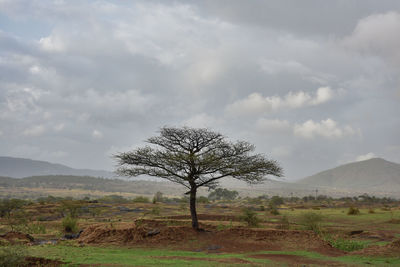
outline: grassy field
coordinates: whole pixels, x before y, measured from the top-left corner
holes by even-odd
[[[274,261],[272,256],[269,260],[268,255],[296,256],[290,259],[306,262],[312,262],[317,265],[330,264],[352,264],[362,266],[371,265],[376,266],[380,265],[385,266],[391,265],[396,266],[400,265],[400,258],[370,257],[350,255],[346,256],[333,257],[320,254],[315,252],[301,251],[257,251],[250,253],[223,253],[213,254],[201,252],[179,251],[155,249],[126,248],[114,247],[77,247],[70,244],[69,245],[45,246],[37,246],[29,247],[27,252],[32,256],[49,258],[62,260],[67,265],[94,264],[92,265],[103,264],[134,265],[141,266],[219,266],[223,265],[230,266],[234,265],[273,266],[289,264],[291,262],[278,261]],[[260,257],[264,254],[265,258]]]
[[[245,200],[226,202],[198,203],[198,210],[201,226],[207,230],[203,233],[192,232],[190,227],[191,223],[187,203],[164,203],[136,202],[131,200],[118,203],[109,203],[105,197],[103,202],[62,200],[51,203],[46,201],[27,203],[22,207],[10,213],[10,217],[3,216],[0,221],[0,250],[23,251],[25,256],[58,260],[67,266],[92,265],[145,266],[289,266],[300,264],[315,266],[400,266],[400,244],[397,248],[396,241],[400,239],[400,208],[397,203],[390,206],[377,204],[372,206],[360,206],[358,215],[348,215],[349,206],[342,203],[328,207],[314,203],[307,205],[283,204],[277,210],[279,214],[274,215],[260,204],[252,204]],[[65,228],[62,221],[73,213],[76,221],[76,231],[85,230],[78,239],[64,240]],[[247,207],[258,219],[258,225],[249,226],[243,219],[243,207]],[[316,219],[316,227],[312,228],[304,218],[311,215]],[[16,236],[9,235],[11,228],[20,234]],[[29,240],[22,234],[28,233],[35,241]],[[158,230],[154,236],[148,236],[147,232]],[[21,211],[23,216],[18,222],[18,215]]]

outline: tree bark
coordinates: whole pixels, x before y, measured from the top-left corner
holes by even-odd
[[[190,209],[192,221],[192,228],[196,230],[199,230],[199,226],[198,221],[196,209],[196,198],[197,188],[192,188],[190,192]]]

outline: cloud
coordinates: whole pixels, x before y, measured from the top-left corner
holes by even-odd
[[[49,35],[51,36],[41,38],[39,41],[39,44],[42,49],[49,52],[63,52],[66,48],[64,43],[60,38],[59,36],[55,35]]]
[[[292,148],[288,146],[277,146],[279,147],[274,147],[271,152],[272,156],[281,158],[285,158],[291,156],[293,153]]]
[[[272,119],[259,118],[256,123],[256,127],[259,131],[268,133],[273,132],[285,132],[291,129],[290,123],[286,120]]]
[[[355,160],[355,161],[359,162],[357,161],[363,161],[367,160],[378,157],[374,154],[375,153],[370,152],[369,153],[362,155],[357,156]]]
[[[30,128],[28,128],[23,131],[23,135],[28,136],[34,137],[42,135],[45,131],[45,127],[42,125],[37,125]]]
[[[314,138],[318,136],[330,139],[341,138],[346,136],[350,136],[356,134],[356,131],[351,127],[347,125],[342,127],[338,126],[337,122],[329,118],[320,122],[314,122],[313,120],[309,120],[301,124],[294,124],[294,132],[295,136],[297,136],[305,138],[310,139]]]
[[[400,13],[398,12],[390,11],[390,12],[379,14],[374,14],[364,18],[359,21],[352,34],[343,39],[343,45],[360,52],[380,56],[389,62],[394,64],[400,67],[400,49],[399,51],[400,43]]]
[[[323,103],[327,102],[332,99],[334,95],[334,91],[328,87],[321,87],[312,95],[303,91],[293,92],[289,92],[285,97],[273,96],[265,97],[258,93],[253,93],[248,96],[244,99],[239,100],[227,106],[226,111],[231,114],[247,114],[268,113],[277,111],[281,109],[286,109],[286,110],[302,108],[303,107],[319,105]]]
[[[206,128],[218,126],[221,122],[217,119],[205,113],[200,113],[202,114],[197,114],[184,121],[183,121],[182,125],[198,128]]]
[[[98,139],[102,139],[103,137],[103,133],[100,131],[96,129],[94,131],[93,129],[92,136],[93,138]]]

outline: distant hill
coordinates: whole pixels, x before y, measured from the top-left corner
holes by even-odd
[[[370,193],[379,192],[396,193],[400,194],[400,164],[390,162],[380,158],[374,158],[368,160],[346,164],[316,174],[302,179],[296,182],[304,185],[308,185],[314,187],[327,187],[335,189],[340,189],[348,191],[354,191]]]
[[[34,193],[34,188],[47,189],[56,189],[67,190],[65,191],[76,189],[90,191],[98,191],[112,193],[118,193],[122,192],[147,195],[154,195],[157,191],[161,191],[168,195],[180,195],[185,192],[185,188],[181,188],[169,182],[162,182],[139,180],[130,180],[130,181],[118,179],[108,179],[85,176],[57,175],[48,175],[46,176],[34,176],[17,179],[18,178],[0,177],[0,187],[4,188],[4,190],[9,192],[13,189],[20,188],[25,188],[26,193]]]
[[[116,176],[114,173],[107,171],[99,170],[79,169],[75,169],[61,164],[57,164],[44,161],[40,161],[28,159],[21,158],[5,157],[0,157],[0,176],[4,176],[8,177],[19,178],[30,176],[53,175],[63,175],[86,176],[92,176],[97,177],[112,178]]]

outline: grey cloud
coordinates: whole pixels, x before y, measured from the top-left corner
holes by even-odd
[[[139,146],[162,125],[210,127],[234,139],[245,139],[255,144],[259,152],[266,153],[282,162],[287,178],[298,178],[370,152],[400,162],[398,155],[387,147],[398,147],[400,123],[397,117],[399,106],[396,97],[398,70],[385,61],[397,51],[381,47],[377,57],[375,50],[359,46],[360,33],[356,30],[372,15],[398,9],[397,1],[369,1],[355,7],[355,1],[324,2],[304,1],[301,6],[297,1],[264,2],[222,1],[189,2],[139,1],[132,2],[88,1],[1,1],[1,13],[11,24],[22,20],[31,22],[31,30],[42,34],[35,39],[25,36],[22,31],[14,32],[0,27],[0,150],[7,155],[24,156],[63,163],[78,167],[105,168],[111,169],[114,165],[110,157],[113,151]],[[246,99],[251,94],[259,95],[264,100],[269,96],[279,96],[280,102],[287,103],[272,112],[256,111],[245,118],[225,113],[231,105]],[[328,85],[334,93],[321,98],[315,90]],[[302,91],[303,100],[298,103],[291,101]],[[236,114],[243,113],[243,108],[239,106]],[[295,124],[299,130],[295,133]]]

